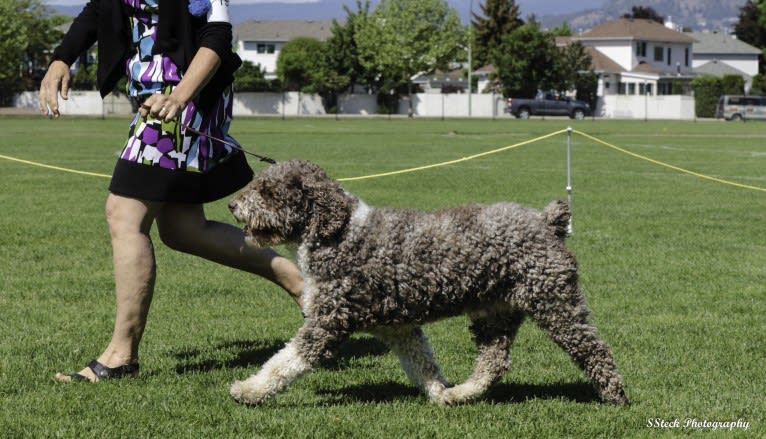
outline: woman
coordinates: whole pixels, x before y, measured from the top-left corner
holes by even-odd
[[[106,350],[77,374],[56,374],[57,381],[90,381],[136,375],[138,371],[138,348],[144,330],[153,292],[156,268],[150,230],[156,222],[161,240],[171,248],[260,275],[281,286],[301,305],[302,277],[293,264],[270,249],[253,249],[245,244],[242,231],[235,226],[206,220],[202,204],[227,196],[244,186],[253,176],[242,152],[212,138],[235,142],[227,133],[231,119],[233,74],[242,62],[231,50],[232,30],[228,17],[228,0],[91,0],[75,20],[53,55],[53,60],[41,84],[40,109],[43,114],[59,117],[58,94],[66,100],[70,78],[69,66],[94,43],[98,43],[97,80],[102,96],[108,94],[123,75],[128,76],[128,94],[141,105],[130,126],[128,139],[115,167],[106,204],[106,215],[112,243],[117,306],[114,331]]]

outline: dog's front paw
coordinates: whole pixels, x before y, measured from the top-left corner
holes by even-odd
[[[445,389],[437,395],[433,396],[431,400],[440,404],[453,406],[470,402],[479,397],[483,392],[475,387],[464,384],[459,384]]]
[[[266,387],[258,384],[258,382],[252,377],[244,381],[235,381],[230,388],[230,394],[239,403],[250,405],[257,405],[262,403],[269,399],[272,395],[272,392],[269,392]]]

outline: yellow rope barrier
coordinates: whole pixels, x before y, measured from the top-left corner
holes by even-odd
[[[468,156],[458,159],[422,166],[388,172],[356,177],[340,178],[339,181],[355,181],[410,173],[458,163],[501,152],[533,143],[561,134],[568,130],[564,129],[552,133],[504,147]],[[730,186],[762,192],[766,192],[766,188],[738,183],[706,175],[660,161],[629,151],[581,131],[573,129],[573,132],[597,143],[638,159],[703,179]],[[8,160],[26,164],[75,174],[105,178],[111,178],[111,175],[76,170],[20,159],[0,154],[0,159]]]
[[[742,184],[702,174],[663,162],[629,151],[585,133],[578,130],[574,130],[575,133],[603,145],[630,156],[667,168],[703,179],[735,187],[758,191],[762,192],[766,192],[766,188]]]
[[[89,176],[92,176],[104,178],[111,178],[111,175],[102,174],[76,170],[60,167],[49,165],[31,161],[16,158],[0,154],[0,158],[11,161],[13,161],[30,165],[45,168],[71,173]]]
[[[480,153],[454,160],[411,168],[401,170],[363,176],[337,179],[340,181],[353,181],[396,175],[413,172],[439,167],[471,160],[480,157],[497,153],[522,146],[552,137],[568,131],[564,129],[536,138],[493,150]]]

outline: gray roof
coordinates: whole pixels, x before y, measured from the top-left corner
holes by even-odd
[[[619,39],[655,41],[674,43],[694,43],[695,40],[690,35],[675,31],[666,27],[663,25],[652,20],[642,19],[626,19],[622,18],[603,23],[594,27],[589,31],[573,37],[574,40],[610,40]]]
[[[694,54],[746,54],[757,55],[761,53],[761,50],[744,42],[739,40],[732,36],[725,33],[720,33],[715,32],[711,33],[690,33],[689,35],[698,41],[692,45]]]
[[[297,37],[313,37],[323,42],[332,35],[331,31],[333,22],[329,20],[248,20],[237,25],[235,29],[236,39],[243,41],[286,42]]]
[[[694,69],[694,73],[701,74],[710,75],[718,77],[722,77],[725,75],[740,75],[747,79],[751,78],[749,75],[739,70],[724,62],[713,60],[702,65]]]

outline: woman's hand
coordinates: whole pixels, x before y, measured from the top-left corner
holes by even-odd
[[[51,117],[60,117],[58,102],[58,95],[60,94],[62,99],[68,100],[69,85],[71,78],[69,66],[62,61],[56,60],[51,63],[41,83],[39,95],[39,108],[42,114]]]
[[[171,95],[166,95],[159,93],[155,93],[145,100],[139,109],[142,118],[146,119],[148,115],[156,118],[161,119],[165,122],[169,122],[173,120],[181,114],[187,103]]]

